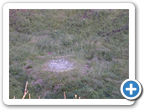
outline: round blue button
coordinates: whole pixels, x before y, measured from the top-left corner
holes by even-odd
[[[135,97],[139,92],[139,87],[137,83],[133,81],[129,81],[125,83],[123,87],[123,91],[126,96],[131,97]]]

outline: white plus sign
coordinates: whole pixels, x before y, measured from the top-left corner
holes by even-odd
[[[126,88],[127,91],[130,91],[130,95],[134,94],[133,93],[134,90],[135,92],[137,88],[133,88],[132,86],[134,85],[130,84],[130,88]]]

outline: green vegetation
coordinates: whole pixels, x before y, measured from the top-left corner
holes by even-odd
[[[29,82],[27,90],[29,90],[32,99],[40,97],[40,98],[51,99],[64,99],[63,93],[65,92],[68,99],[73,98],[76,93],[82,99],[118,99],[123,98],[120,92],[120,86],[123,81],[129,77],[129,10],[30,10],[22,9],[20,10],[10,10],[9,17],[10,24],[9,49],[9,98],[11,99],[15,94],[15,98],[22,98],[24,91],[26,81]],[[44,65],[47,60],[53,57],[62,56],[66,55],[74,55],[69,57],[77,62],[77,67],[74,69],[69,71],[57,73],[55,72],[46,71]],[[24,98],[28,98],[28,94],[27,96]]]

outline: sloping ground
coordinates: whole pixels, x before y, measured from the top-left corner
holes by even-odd
[[[129,17],[128,14],[128,10],[10,10],[10,37],[9,64],[10,66],[9,71],[9,75],[10,79],[9,82],[10,94],[9,98],[13,98],[14,94],[16,98],[20,98],[23,94],[24,89],[26,80],[29,84],[28,89],[31,94],[31,98],[36,98],[36,100],[39,95],[42,98],[64,99],[63,93],[65,92],[67,94],[67,98],[72,98],[76,94],[82,98],[90,99],[109,98],[115,99],[119,98],[123,98],[120,92],[120,86],[123,81],[128,78],[129,70],[129,38],[128,21]],[[28,99],[28,96],[24,97]],[[63,56],[65,57],[58,57]]]

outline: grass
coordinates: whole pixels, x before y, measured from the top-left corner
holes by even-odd
[[[22,99],[26,99],[25,98],[29,91],[27,90],[28,82],[27,80],[25,87],[24,93]],[[77,97],[76,93],[75,96],[73,99],[80,99],[80,97]],[[66,95],[64,91],[64,99],[66,99]],[[29,96],[29,99],[31,99],[31,97],[30,92],[28,96]],[[38,99],[40,99],[40,96],[38,96]],[[15,99],[15,96],[12,98]]]
[[[82,99],[119,99],[123,98],[120,92],[120,86],[123,81],[129,77],[129,10],[61,10],[34,10],[24,9],[18,10],[9,10],[9,31],[10,33],[9,40],[9,98],[12,99],[15,95],[15,98],[19,99],[23,96],[25,84],[27,80],[29,83],[28,89],[32,99],[36,99],[39,95],[41,99],[64,99],[64,91],[67,99],[73,98],[75,94]],[[72,70],[64,72],[55,72],[45,71],[43,66],[47,60],[53,57],[65,56],[70,54],[69,58],[75,60],[78,64],[76,68]],[[29,98],[27,94],[25,98]]]

